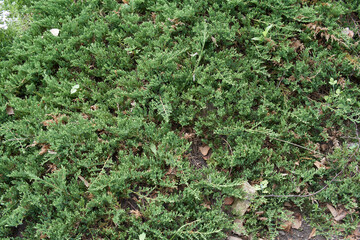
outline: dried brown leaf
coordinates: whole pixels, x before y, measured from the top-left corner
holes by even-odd
[[[325,168],[324,164],[320,163],[322,162],[316,161],[315,160],[314,164],[317,168],[318,169]]]
[[[142,215],[140,211],[138,210],[130,210],[130,213],[136,217],[134,218],[138,218],[143,216]]]
[[[301,215],[299,215],[300,217],[294,219],[294,222],[292,224],[292,228],[297,229],[298,229],[302,226],[302,222]]]
[[[97,105],[93,105],[89,108],[92,110],[98,110],[99,107]]]
[[[211,208],[210,204],[207,203],[203,203],[199,205],[203,206],[208,209],[212,209]]]
[[[50,147],[50,145],[44,144],[43,144],[41,149],[39,153],[39,155],[42,155],[48,152],[48,150]]]
[[[42,122],[43,126],[48,126],[53,123],[54,123],[54,120],[50,119],[52,120],[46,120]]]
[[[355,237],[359,237],[360,239],[360,227],[358,226],[359,227],[354,230],[353,234]]]
[[[313,228],[308,238],[309,239],[310,239],[315,236],[316,236],[316,228]]]
[[[14,110],[11,106],[7,105],[6,110],[7,114],[10,115],[14,115]]]
[[[37,145],[38,143],[39,142],[33,141],[33,143],[27,146],[26,147],[26,148],[31,147],[33,147]]]
[[[345,218],[348,213],[346,210],[343,209],[339,211],[338,214],[334,219],[336,221],[340,221]]]
[[[347,37],[353,38],[354,36],[354,32],[347,27],[348,28],[345,28],[342,32],[343,34],[349,36]]]
[[[48,150],[48,153],[53,155],[57,154],[57,152],[50,150]]]
[[[292,227],[292,221],[287,221],[281,225],[281,228],[286,232],[290,232]]]
[[[83,182],[86,187],[89,187],[90,185],[88,181],[83,177],[79,175],[78,178]]]
[[[215,37],[212,36],[211,38],[213,43],[214,43],[216,47],[218,47]]]
[[[199,147],[199,150],[203,156],[206,156],[208,153],[210,149],[210,147],[206,145],[207,146]]]
[[[234,198],[232,197],[226,197],[224,200],[224,205],[232,205],[233,201],[234,203]]]
[[[331,205],[330,204],[326,204],[327,207],[333,216],[334,218],[338,215],[338,211]]]

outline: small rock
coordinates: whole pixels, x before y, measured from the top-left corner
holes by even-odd
[[[244,182],[240,187],[246,194],[244,199],[236,199],[232,205],[231,208],[232,206],[233,213],[239,216],[243,216],[249,207],[251,203],[251,201],[256,193],[256,189],[249,184],[248,182]]]
[[[233,229],[233,233],[237,234],[238,235],[246,235],[246,231],[243,225],[243,220],[241,219],[235,219],[234,224],[235,224],[235,228]]]

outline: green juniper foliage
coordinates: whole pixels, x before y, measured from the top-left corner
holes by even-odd
[[[224,197],[244,198],[243,192],[238,188],[244,180],[256,186],[266,179],[268,184],[260,189],[249,211],[243,216],[246,231],[254,237],[274,237],[286,216],[283,202],[290,202],[304,210],[319,230],[335,231],[336,226],[331,226],[330,215],[325,213],[324,203],[345,207],[349,213],[340,223],[346,234],[350,234],[359,221],[357,202],[360,196],[360,179],[357,173],[359,156],[349,142],[357,143],[354,124],[359,123],[359,27],[360,9],[355,1],[257,0],[200,1],[144,0],[37,0],[17,2],[30,8],[25,13],[32,17],[28,26],[8,36],[0,51],[0,237],[6,239],[105,239],[191,239],[225,239],[232,229],[235,218],[223,204]],[[189,161],[193,140],[184,136],[193,135],[212,149],[206,167],[197,170]],[[323,191],[311,198],[263,198],[267,194],[279,195],[312,193],[321,189],[343,168],[343,173]],[[318,168],[313,164],[323,159],[325,168]],[[59,29],[59,36],[52,35],[50,29]],[[253,213],[262,211],[263,222]],[[348,27],[354,36],[343,33]],[[4,31],[0,29],[1,39],[6,39]]]

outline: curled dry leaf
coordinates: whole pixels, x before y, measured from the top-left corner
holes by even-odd
[[[78,178],[83,182],[86,187],[89,187],[90,185],[88,181],[83,177],[79,175]]]
[[[342,33],[347,36],[351,38],[355,37],[354,36],[354,32],[347,27],[348,28],[343,29]]]
[[[333,219],[336,221],[340,221],[345,218],[348,213],[346,210],[342,209],[339,211],[338,210],[338,215]]]
[[[7,114],[10,115],[14,115],[14,110],[11,106],[7,105],[6,110]]]
[[[193,138],[195,135],[194,133],[185,133],[184,136],[184,138],[188,140],[189,139]]]
[[[318,169],[325,168],[324,164],[320,163],[322,162],[316,161],[315,160],[314,164],[317,168]]]
[[[48,150],[49,155],[50,154],[54,154],[53,155],[57,154],[57,152],[50,150]]]
[[[92,110],[98,110],[99,107],[97,105],[93,105],[89,108]]]
[[[216,38],[212,36],[211,38],[213,43],[214,43],[216,47],[218,47],[217,43]]]
[[[43,126],[48,126],[53,123],[54,123],[54,120],[46,120],[42,122]]]
[[[333,216],[334,218],[338,215],[338,211],[331,205],[330,204],[326,204],[327,207]]]
[[[50,147],[50,145],[44,144],[43,144],[41,149],[39,153],[39,155],[43,155],[43,154],[47,153]]]
[[[206,145],[207,146],[199,147],[199,150],[203,156],[205,156],[209,153],[210,147]]]
[[[199,205],[203,206],[208,209],[212,209],[211,208],[210,204],[207,203],[203,203]]]
[[[130,210],[130,213],[136,217],[134,218],[138,218],[143,216],[142,215],[140,211],[138,210]]]
[[[290,232],[292,227],[292,221],[288,220],[290,221],[287,221],[281,225],[281,228],[286,232]]]
[[[26,148],[31,147],[33,147],[37,145],[38,143],[39,142],[33,141],[33,143],[27,146],[26,147]]]

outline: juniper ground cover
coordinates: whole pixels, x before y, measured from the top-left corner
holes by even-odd
[[[224,239],[233,233],[237,220],[243,221],[243,235],[271,240],[291,217],[290,209],[300,209],[318,232],[354,237],[357,233],[360,187],[358,150],[360,141],[358,136],[360,84],[359,66],[360,10],[358,1],[256,0],[151,1],[145,0],[35,0],[17,2],[25,20],[19,27],[0,31],[0,203],[0,236],[4,239],[168,239]],[[244,192],[238,186],[247,181],[258,191],[243,217],[231,212],[231,200],[244,198]]]

